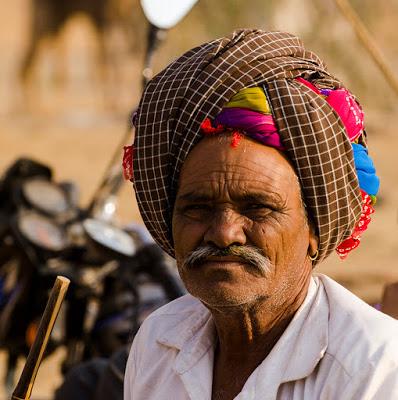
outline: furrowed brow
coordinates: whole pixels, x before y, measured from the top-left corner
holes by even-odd
[[[197,192],[188,192],[181,195],[177,196],[177,199],[181,201],[192,202],[206,202],[210,201],[214,199],[214,196],[208,194]]]
[[[258,193],[244,193],[244,192],[233,196],[233,200],[241,202],[249,203],[253,203],[270,202],[277,205],[281,205],[285,202],[281,196],[277,193],[260,192]],[[212,194],[203,193],[195,191],[196,192],[188,192],[178,196],[178,200],[181,201],[198,203],[203,202],[209,202],[215,199],[215,196]]]
[[[252,203],[271,202],[278,205],[284,203],[284,201],[281,196],[277,193],[261,192],[263,193],[243,193],[237,196],[234,196],[236,200],[248,203]]]

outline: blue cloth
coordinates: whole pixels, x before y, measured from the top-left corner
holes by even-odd
[[[354,156],[354,160],[358,178],[360,188],[370,195],[376,195],[379,189],[380,181],[376,174],[376,171],[372,159],[369,157],[367,149],[363,146],[359,144],[352,143],[352,145]]]

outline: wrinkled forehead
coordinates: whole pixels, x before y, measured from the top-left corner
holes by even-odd
[[[205,137],[192,149],[184,163],[180,174],[177,192],[202,191],[221,190],[220,185],[226,185],[235,191],[246,190],[250,187],[257,190],[292,190],[297,190],[298,182],[297,176],[292,166],[283,153],[275,148],[264,145],[244,136],[236,147],[230,146],[231,134],[224,134],[213,137]]]

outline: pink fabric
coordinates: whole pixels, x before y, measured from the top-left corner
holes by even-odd
[[[346,129],[349,138],[351,142],[355,141],[359,137],[363,131],[364,127],[364,114],[359,104],[355,100],[351,93],[345,89],[338,89],[331,91],[326,100],[329,104],[336,112],[340,117]]]
[[[319,95],[325,95],[325,99],[328,103],[337,113],[345,126],[347,134],[351,142],[355,141],[361,134],[364,128],[364,114],[360,106],[356,101],[353,95],[347,90],[343,88],[332,90],[324,89],[326,90],[320,90],[311,83],[303,78],[300,77],[295,79],[309,88]]]

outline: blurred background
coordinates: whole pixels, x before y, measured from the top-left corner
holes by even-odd
[[[57,180],[65,179],[75,181],[80,189],[80,204],[88,203],[126,129],[128,116],[140,97],[147,24],[138,0],[14,0],[2,4],[0,16],[0,173],[18,157],[22,155],[32,157],[51,166]],[[397,122],[397,97],[357,38],[351,26],[339,11],[332,0],[222,0],[218,1],[201,0],[180,24],[168,32],[167,38],[154,58],[154,71],[159,71],[183,52],[200,43],[228,33],[237,28],[254,27],[270,30],[285,30],[300,36],[308,48],[316,52],[328,66],[360,100],[365,111],[370,151],[381,179],[381,189],[370,229],[364,234],[361,246],[343,262],[333,255],[318,269],[333,277],[365,300],[374,303],[380,300],[383,284],[398,279],[397,256],[398,191]],[[394,71],[398,71],[398,0],[350,0],[353,6],[369,30]],[[141,222],[130,183],[119,192],[118,218],[122,222]],[[41,369],[35,393],[42,398],[60,381],[49,363]]]

